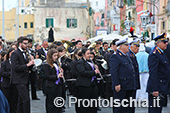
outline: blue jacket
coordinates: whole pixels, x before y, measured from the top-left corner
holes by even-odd
[[[136,77],[135,72],[132,61],[131,61],[129,56],[125,55],[118,50],[117,51],[117,52],[113,54],[112,55],[110,58],[110,71],[112,78],[112,89],[114,90],[116,85],[121,85],[121,90],[136,90],[137,86],[136,88]]]
[[[159,47],[155,47],[151,53],[150,53],[148,61],[149,69],[149,73],[150,75],[148,80],[147,89],[146,91],[149,92],[159,91],[159,93],[164,94],[168,94],[169,90],[170,75],[170,71],[169,62],[164,52],[162,52],[157,48]]]
[[[136,79],[136,83],[137,89],[140,89],[140,85],[139,74],[139,68],[137,60],[135,55],[130,49],[128,53],[127,53],[130,57],[130,58],[133,63],[133,64],[135,71]]]

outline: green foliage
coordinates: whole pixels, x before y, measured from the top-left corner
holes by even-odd
[[[122,29],[125,29],[124,20],[121,20],[121,25]]]

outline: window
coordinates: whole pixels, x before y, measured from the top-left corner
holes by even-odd
[[[133,0],[127,0],[128,7],[129,6],[134,6],[135,5],[135,1]]]
[[[131,18],[131,12],[128,12],[128,16],[130,20]]]
[[[23,9],[22,8],[21,13],[24,13],[26,11]]]
[[[27,28],[27,22],[24,23],[24,28]]]
[[[33,22],[30,23],[30,28],[31,28],[35,27],[33,26]]]
[[[46,28],[49,28],[50,26],[54,27],[54,19],[52,18],[47,18],[46,21]]]
[[[71,19],[67,19],[67,28],[77,28],[77,19],[73,18],[69,18]]]
[[[162,29],[165,29],[165,21],[163,21],[162,24]]]

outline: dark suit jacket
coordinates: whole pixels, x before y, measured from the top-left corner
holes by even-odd
[[[77,78],[78,74],[79,74],[76,68],[76,67],[78,60],[77,59],[73,60],[70,64],[70,73],[72,78]]]
[[[136,77],[136,81],[137,89],[140,89],[140,85],[139,74],[139,68],[138,63],[136,57],[130,49],[128,53],[127,53],[130,57],[133,63],[133,64],[135,71]]]
[[[93,76],[96,76],[95,71],[93,71],[93,70],[89,64],[83,59],[85,58],[82,58],[82,59],[78,61],[76,67],[79,74],[78,75],[77,81],[75,82],[77,82],[76,85],[78,86],[82,86],[89,87],[90,86],[92,82],[91,81]]]
[[[18,49],[12,53],[11,58],[11,64],[12,62],[11,69],[12,70],[11,73],[12,73],[11,76],[11,83],[14,84],[28,84],[29,76],[29,66],[28,68],[26,64],[29,62],[28,56],[26,55],[27,56],[26,59],[24,57],[22,52]]]
[[[43,52],[43,48],[42,48],[38,50],[37,50],[39,57],[42,61],[46,60],[46,56],[44,50]]]
[[[9,62],[9,60],[7,60],[1,63],[0,73],[0,77],[3,77],[3,81],[1,83],[1,87],[10,87],[10,82],[11,70],[11,66]]]
[[[58,80],[57,74],[56,76],[56,71],[55,67],[51,68],[51,66],[47,63],[43,65],[44,74],[44,78],[46,81],[46,87],[52,87],[57,84],[54,83]]]
[[[168,59],[163,51],[163,53],[157,48],[159,47],[155,47],[153,51],[149,54],[148,62],[149,68],[149,75],[150,75],[149,77],[146,91],[150,93],[150,92],[159,91],[159,93],[164,94],[168,94],[170,89],[169,87],[170,87],[169,85],[170,81],[170,65]]]
[[[166,51],[165,49],[164,51],[169,61],[169,65],[170,63],[170,44],[168,44],[167,47]]]
[[[127,55],[123,55],[118,49],[117,52],[113,54],[112,55],[110,58],[110,71],[112,78],[112,89],[115,90],[115,86],[120,85],[121,85],[121,89],[124,90],[136,90],[137,86],[136,85],[136,81],[135,70],[132,62],[129,56]]]

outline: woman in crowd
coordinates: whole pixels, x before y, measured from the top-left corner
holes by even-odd
[[[98,97],[98,90],[96,76],[99,72],[99,71],[95,65],[91,62],[90,57],[90,50],[88,49],[83,49],[82,52],[83,58],[77,62],[77,66],[76,67],[79,74],[78,75],[76,83],[77,87],[77,94],[76,94],[78,99],[89,99],[87,100],[93,99],[97,99]],[[94,102],[93,105],[86,107],[83,106],[83,103],[80,103],[80,109],[79,107],[80,112],[78,113],[97,113],[97,108],[96,106],[98,105],[94,105]],[[87,103],[84,104],[87,105]]]
[[[61,86],[62,79],[61,79],[63,76],[63,70],[59,67],[57,59],[58,59],[58,51],[55,49],[50,49],[47,54],[47,64],[44,65],[44,70],[45,68],[44,73],[45,77],[44,77],[46,81],[46,110],[47,113],[60,113],[62,112],[62,108],[60,107],[56,107],[54,104],[54,99],[57,97],[62,97],[62,84]]]
[[[11,59],[10,61],[11,55],[15,50],[14,48],[10,48],[8,52],[7,51],[6,60],[1,63],[0,74],[1,89],[3,93],[7,99],[10,106],[12,105],[11,102],[12,102],[11,97],[12,97],[12,93],[11,89],[12,90],[10,86],[11,69],[10,66],[11,68]]]
[[[77,62],[82,58],[82,54],[81,49],[75,49],[72,60],[73,60],[70,64],[70,70],[71,68],[70,72],[73,79],[77,79],[78,73],[78,72],[76,68]],[[72,88],[72,93],[71,91],[72,95],[75,95],[73,96],[77,97],[76,93],[77,89],[76,85],[76,81],[69,81],[72,83],[71,87],[72,86],[71,90]],[[78,105],[76,102],[75,107],[76,113],[79,113],[78,109]]]

